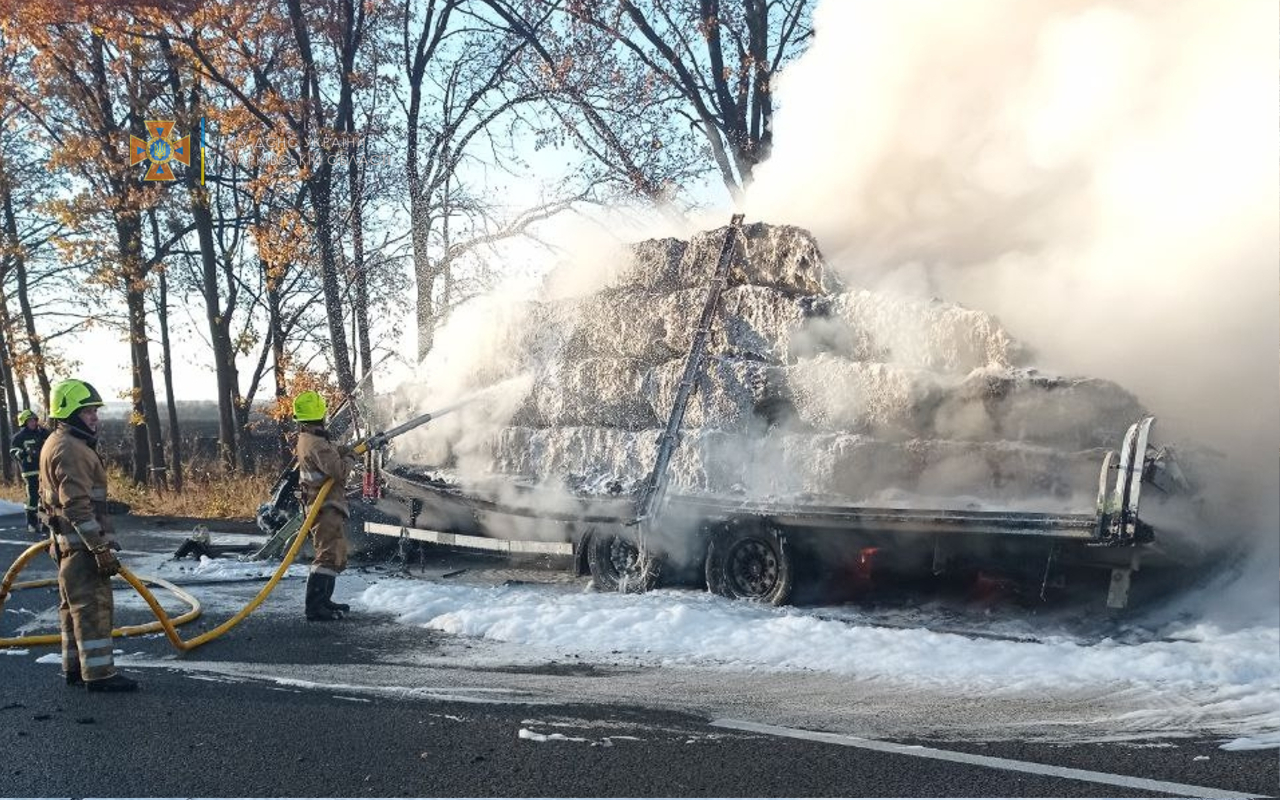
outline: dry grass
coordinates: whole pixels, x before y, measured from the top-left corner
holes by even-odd
[[[128,504],[132,514],[147,516],[171,516],[218,519],[252,519],[259,505],[267,499],[278,473],[241,475],[227,475],[194,468],[186,473],[183,493],[161,491],[155,488],[135,485],[128,474],[118,467],[108,467],[108,499]],[[0,484],[0,498],[20,504],[26,501],[24,484]]]

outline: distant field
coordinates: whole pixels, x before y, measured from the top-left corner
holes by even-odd
[[[205,464],[212,467],[218,456],[218,423],[216,417],[206,419],[179,420],[180,438],[183,461],[199,466]],[[107,418],[100,422],[99,450],[107,461],[128,471],[132,468],[133,454],[133,431],[125,418]],[[273,472],[291,456],[276,431],[267,425],[263,425],[253,435],[239,442],[238,446],[246,448],[252,461],[258,467]],[[169,443],[169,426],[163,422],[162,429],[166,448]]]

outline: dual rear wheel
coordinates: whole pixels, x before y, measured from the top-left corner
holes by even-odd
[[[723,597],[747,600],[775,605],[784,605],[790,600],[795,580],[795,565],[784,534],[778,529],[766,523],[745,525],[731,525],[715,532],[710,541],[705,564],[705,573],[708,590]]]

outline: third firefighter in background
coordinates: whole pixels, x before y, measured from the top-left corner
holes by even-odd
[[[37,416],[30,410],[24,409],[17,414],[18,429],[10,443],[10,454],[17,462],[26,485],[26,501],[25,505],[27,528],[28,533],[35,536],[40,535],[38,520],[39,498],[39,465],[41,448],[49,436],[49,431],[41,425]]]

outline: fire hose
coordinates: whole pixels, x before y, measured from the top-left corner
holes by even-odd
[[[47,539],[30,546],[17,558],[0,583],[0,611],[12,590],[41,587],[56,584],[56,578],[44,579],[15,583],[14,579],[32,558],[41,552],[45,552],[52,541]],[[163,579],[149,577],[144,579],[136,578],[162,587],[191,606],[188,611],[172,619],[171,625],[180,625],[195,619],[200,615],[201,609],[197,600],[181,588]],[[47,634],[12,638],[0,638],[0,648],[60,644],[61,634]],[[112,636],[130,636],[157,632],[162,629],[162,623],[158,620],[147,624],[121,627],[112,631]]]
[[[201,613],[201,606],[194,597],[170,582],[154,577],[139,577],[121,563],[118,575],[137,591],[156,617],[155,622],[112,629],[112,636],[131,636],[163,631],[173,646],[181,652],[187,652],[209,642],[234,628],[265,601],[292,564],[307,537],[334,483],[330,477],[320,489],[281,563],[257,595],[242,609],[222,624],[193,638],[183,640],[176,627],[198,618]],[[16,578],[31,559],[48,548],[53,540],[47,539],[30,546],[15,560],[0,583],[0,612],[11,590],[56,584],[56,578],[16,583]],[[385,446],[391,439],[456,409],[468,402],[464,400],[412,419],[385,432],[379,432],[356,444],[353,449],[357,455]],[[162,587],[192,607],[184,613],[172,619],[148,588],[147,582]],[[53,645],[61,643],[61,634],[47,634],[0,639],[0,649],[41,645]]]
[[[156,622],[113,629],[112,636],[132,636],[163,631],[170,642],[181,652],[190,651],[222,635],[237,625],[265,601],[292,564],[334,483],[330,477],[320,490],[292,545],[267,583],[247,605],[225,622],[215,628],[188,640],[181,639],[176,627],[200,617],[201,607],[195,598],[170,582],[150,577],[143,580],[122,564],[118,575],[138,592],[156,617]],[[56,578],[15,584],[14,579],[34,556],[46,550],[52,540],[46,540],[28,547],[8,570],[0,586],[0,610],[11,589],[29,588],[56,583]],[[147,587],[146,582],[159,585],[190,604],[192,609],[172,619]],[[0,648],[58,644],[62,641],[60,633],[0,639]]]

